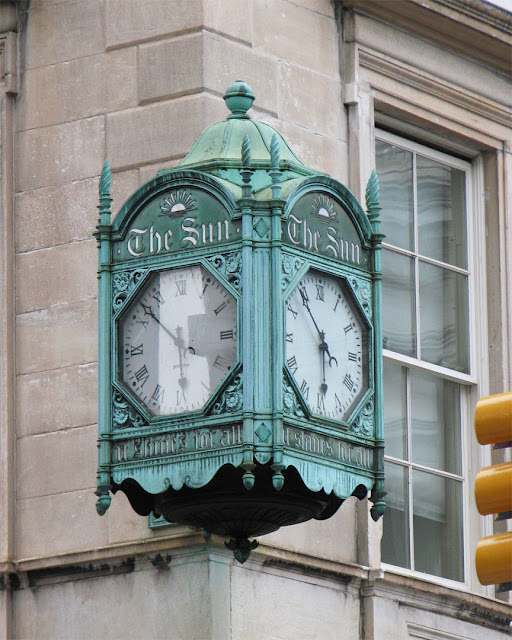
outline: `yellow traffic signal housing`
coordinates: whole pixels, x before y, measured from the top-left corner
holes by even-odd
[[[493,444],[495,449],[512,446],[512,391],[483,398],[477,404],[475,415],[475,431],[480,444]],[[512,461],[484,468],[478,473],[475,483],[475,497],[478,510],[481,515],[498,514],[498,519],[512,518]],[[476,554],[476,569],[480,583],[484,585],[497,584],[501,591],[512,589],[512,531],[483,538],[477,545]]]
[[[482,398],[478,401],[475,412],[475,429],[478,442],[483,445],[504,443],[508,446],[512,446],[512,392],[507,392]]]
[[[475,481],[475,496],[478,510],[481,515],[487,515],[495,513],[504,513],[512,511],[512,461],[507,463],[499,464],[484,468],[479,472]]]

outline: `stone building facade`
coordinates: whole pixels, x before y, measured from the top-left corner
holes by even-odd
[[[477,514],[472,494],[474,476],[491,457],[475,441],[471,414],[479,396],[511,389],[512,292],[512,14],[481,0],[22,0],[0,2],[0,638],[119,638],[227,639],[496,640],[510,636],[508,597],[478,583],[473,563],[476,542],[494,526]],[[385,410],[389,507],[383,523],[372,522],[367,501],[347,500],[331,520],[298,525],[261,538],[259,547],[242,567],[218,538],[205,541],[199,532],[178,526],[152,524],[135,514],[121,493],[102,519],[95,511],[97,412],[97,253],[95,232],[99,175],[106,157],[112,169],[113,211],[160,169],[179,162],[205,127],[227,116],[222,94],[238,77],[250,84],[257,98],[251,116],[280,130],[304,164],[334,176],[361,199],[373,167],[380,173],[386,255],[384,263],[384,315],[387,398]]]

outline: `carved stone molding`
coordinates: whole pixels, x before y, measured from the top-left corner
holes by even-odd
[[[390,79],[398,81],[401,85],[413,88],[444,101],[493,121],[505,127],[509,127],[510,115],[509,110],[504,108],[498,102],[472,92],[466,87],[459,87],[443,80],[438,76],[430,74],[404,62],[392,59],[367,47],[358,46],[359,64],[363,67]]]
[[[0,33],[0,82],[5,83],[5,90],[8,95],[16,95],[18,91],[17,56],[17,34],[12,31]],[[3,10],[0,7],[0,12]]]
[[[378,0],[340,0],[344,9],[352,9],[359,13],[381,20],[403,31],[411,33],[453,50],[463,55],[480,61],[506,73],[510,73],[510,37],[512,30],[512,17],[510,12],[481,0],[411,0],[395,3]]]

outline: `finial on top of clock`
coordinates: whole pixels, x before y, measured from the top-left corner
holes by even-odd
[[[230,109],[231,113],[228,118],[250,119],[246,112],[250,109],[255,99],[255,97],[250,86],[242,80],[237,80],[228,87],[224,96],[224,99],[228,108]]]

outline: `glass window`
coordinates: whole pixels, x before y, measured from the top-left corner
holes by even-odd
[[[462,455],[463,405],[470,365],[469,322],[469,261],[467,235],[469,164],[383,133],[376,143],[376,166],[380,184],[382,229],[386,236],[383,246],[382,269],[384,380],[385,471],[388,508],[384,517],[382,548],[382,562],[456,581],[464,581],[464,536],[463,509],[465,486]]]

